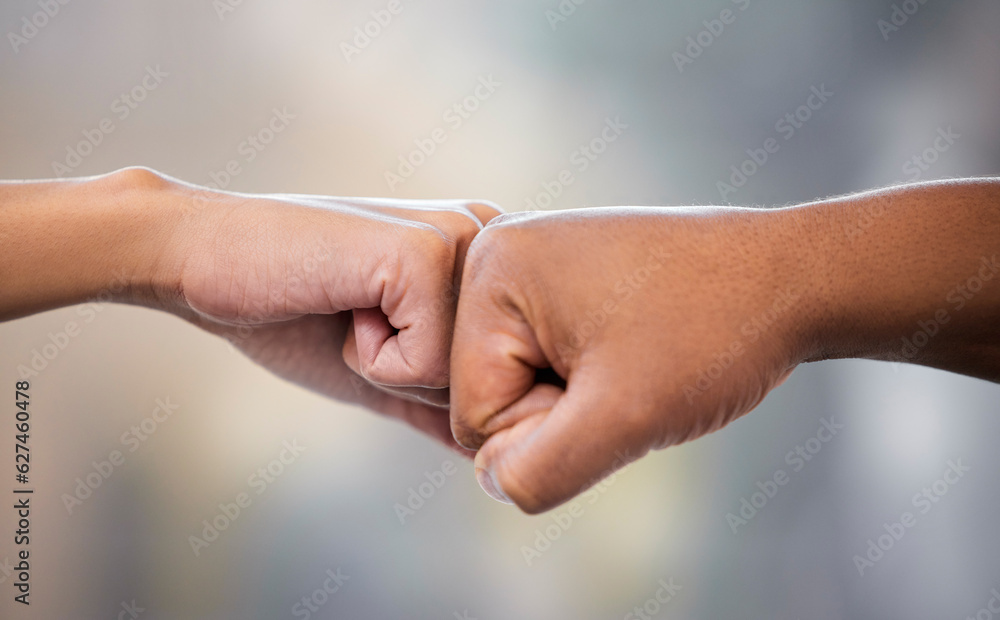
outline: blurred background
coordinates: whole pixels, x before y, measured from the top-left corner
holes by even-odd
[[[30,368],[33,419],[31,607],[14,604],[12,479],[0,485],[0,618],[814,618],[987,618],[1000,582],[998,451],[1000,387],[980,381],[907,365],[852,361],[803,366],[753,413],[713,436],[642,459],[590,493],[547,515],[528,517],[483,495],[468,465],[404,427],[284,383],[242,358],[227,343],[155,311],[97,303],[0,324],[0,381],[8,388]],[[782,205],[909,180],[993,174],[1000,170],[1000,3],[988,0],[857,0],[634,2],[563,0],[486,2],[191,0],[4,0],[0,13],[0,179],[90,175],[138,163],[189,181],[242,191],[495,200],[509,210],[611,205]],[[0,423],[0,467],[13,469],[13,415]],[[763,163],[745,163],[771,137],[781,146]],[[905,511],[916,519],[900,538],[891,535]],[[241,492],[252,500],[234,518],[232,504]],[[67,342],[60,335],[70,319],[82,326]],[[447,139],[429,149],[426,139],[436,130]]]

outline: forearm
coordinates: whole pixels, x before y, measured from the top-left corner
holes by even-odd
[[[179,220],[177,206],[162,197],[160,176],[142,169],[126,169],[112,174],[84,179],[0,183],[0,320],[7,320],[50,309],[82,302],[97,297],[131,303],[158,305],[172,287],[173,267],[164,263],[177,253],[165,253]]]
[[[859,357],[914,362],[1000,382],[1000,179],[971,179],[905,186],[807,205],[783,211],[796,231],[797,242],[790,246],[802,259],[802,279],[807,279],[809,326],[804,351],[806,359]]]

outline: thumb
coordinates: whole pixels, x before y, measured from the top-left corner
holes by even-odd
[[[571,378],[565,391],[553,385],[537,384],[523,397],[504,412],[514,423],[493,433],[485,442],[475,458],[476,476],[484,490],[502,501],[509,501],[531,515],[554,508],[584,491],[615,471],[644,455],[649,446],[641,434],[632,432],[627,421],[620,418],[609,425],[609,411],[616,407],[606,382],[577,373]]]
[[[552,366],[539,346],[534,328],[517,308],[524,305],[497,290],[493,274],[475,269],[465,274],[456,323],[451,369],[452,430],[460,446],[480,450],[476,457],[476,474],[482,488],[495,499],[513,503],[529,514],[539,513],[559,505],[646,452],[649,444],[627,403],[613,388],[609,370],[600,364],[567,369],[567,388],[537,382],[538,371]]]

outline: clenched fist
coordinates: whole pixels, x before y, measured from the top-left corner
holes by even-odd
[[[460,444],[480,451],[476,458],[477,475],[485,489],[497,498],[508,498],[529,513],[547,510],[584,490],[609,471],[651,450],[684,442],[714,431],[752,409],[800,360],[799,305],[803,303],[789,261],[760,239],[746,238],[749,223],[763,234],[769,214],[735,209],[640,209],[579,209],[551,214],[510,214],[490,225],[474,243],[467,260],[459,307],[452,366],[453,429]]]
[[[0,261],[0,321],[113,293],[114,300],[167,310],[225,338],[275,374],[331,397],[363,405],[410,423],[457,449],[448,422],[449,361],[458,285],[467,248],[481,227],[499,212],[489,204],[458,200],[418,201],[338,198],[300,195],[256,195],[217,191],[194,186],[144,168],[131,168],[96,177],[27,183],[0,183],[0,199],[6,220],[0,228],[0,245],[7,260]]]
[[[459,444],[478,451],[475,472],[486,492],[532,513],[547,510],[583,491],[602,476],[649,451],[688,441],[721,428],[752,409],[801,362],[850,357],[913,362],[1000,382],[1000,182],[995,179],[969,179],[897,187],[782,209],[698,208],[606,208],[502,216],[491,222],[472,244],[466,260],[452,355],[452,427]]]
[[[174,245],[184,251],[167,262],[176,264],[183,305],[191,311],[187,317],[210,331],[223,335],[249,356],[277,374],[330,396],[359,404],[405,420],[456,449],[448,427],[449,360],[459,281],[466,251],[475,235],[499,211],[487,204],[464,201],[401,201],[294,195],[244,195],[204,191],[168,181],[165,191],[177,200],[194,199],[198,210]]]

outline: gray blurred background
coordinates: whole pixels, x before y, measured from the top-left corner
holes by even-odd
[[[998,386],[907,365],[853,361],[803,366],[753,413],[711,437],[643,459],[609,483],[548,515],[528,517],[481,494],[469,466],[400,425],[318,397],[274,378],[217,340],[168,315],[138,308],[102,305],[64,309],[0,325],[0,380],[7,390],[70,319],[83,323],[81,331],[33,377],[33,605],[14,605],[13,577],[0,568],[0,618],[641,618],[967,618],[986,608],[1000,582]],[[511,210],[599,205],[786,204],[913,179],[998,174],[1000,162],[1000,4],[994,1],[722,0],[691,2],[487,2],[191,0],[104,1],[4,0],[0,19],[0,179],[87,175],[140,163],[192,182],[246,191],[493,199]],[[242,491],[253,501],[196,557],[189,540]],[[748,154],[773,136],[781,147],[734,192],[719,191]],[[66,497],[117,449],[125,459],[86,500],[67,508]],[[386,179],[436,127],[448,137],[400,183]],[[13,554],[10,479],[0,483],[0,565]],[[252,475],[279,456],[287,440],[306,449],[262,490]],[[583,169],[578,149],[599,136],[608,117],[628,127]],[[912,498],[938,481],[956,458],[970,469],[932,503]],[[797,127],[778,122],[807,102],[813,87],[833,93]],[[131,429],[150,417],[159,399],[177,408],[138,443]],[[13,420],[5,414],[0,425],[0,472],[12,470]],[[878,539],[909,510],[917,521],[899,540]],[[107,117],[114,127],[94,148],[77,147]],[[789,479],[772,497],[755,494],[781,468]],[[276,108],[294,116],[279,134],[264,133]],[[809,441],[830,418],[843,428],[827,443]],[[458,471],[429,492],[426,483],[448,460]],[[859,565],[871,542],[891,547],[871,566]],[[398,506],[410,501],[411,492],[430,496],[401,522]],[[331,595],[320,589],[337,569],[347,580]],[[797,471],[796,447],[819,449]],[[228,180],[219,175],[233,159],[241,171]],[[552,185],[562,170],[570,170],[572,184]],[[662,584],[681,586],[667,603]],[[446,113],[465,101],[466,118]]]

